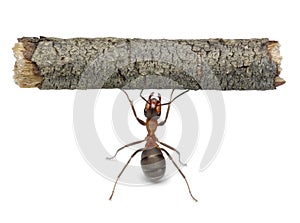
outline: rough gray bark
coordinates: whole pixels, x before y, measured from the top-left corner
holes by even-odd
[[[63,39],[40,37],[42,38],[20,38],[13,49],[17,60],[15,67],[15,82],[22,87],[38,87],[42,89],[88,89],[111,88],[128,88],[132,89],[151,88],[172,88],[230,90],[261,90],[274,89],[285,82],[279,77],[280,67],[279,42],[263,39],[226,40],[222,39],[194,40],[154,40],[107,38],[97,38],[91,39],[85,38]]]

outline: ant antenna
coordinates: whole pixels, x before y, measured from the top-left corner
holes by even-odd
[[[142,92],[145,90],[143,88],[140,93],[140,97],[148,104],[149,104],[148,100],[147,100],[142,96]]]
[[[189,91],[190,90],[185,90],[185,91],[181,93],[174,98],[172,99],[167,103],[165,103],[161,104],[161,106],[165,105],[169,105],[170,104],[174,101],[179,97]],[[174,91],[174,88],[171,93],[171,99]]]

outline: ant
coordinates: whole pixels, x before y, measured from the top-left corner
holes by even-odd
[[[144,113],[146,120],[145,122],[137,116],[133,103],[129,96],[125,90],[120,89],[125,93],[130,104],[135,117],[140,124],[146,127],[148,133],[144,140],[142,140],[130,143],[122,147],[117,150],[114,156],[106,158],[111,159],[115,158],[118,152],[127,147],[147,141],[145,147],[137,150],[133,153],[117,177],[109,200],[113,197],[116,185],[119,179],[131,160],[137,153],[142,152],[141,159],[141,166],[144,173],[150,180],[155,181],[161,179],[164,175],[166,167],[165,159],[162,152],[164,152],[172,162],[180,173],[184,179],[188,188],[190,195],[194,201],[198,201],[192,194],[187,180],[185,176],[178,166],[174,161],[171,155],[163,148],[159,147],[158,143],[176,152],[179,156],[179,162],[183,165],[187,165],[180,162],[180,153],[174,148],[163,142],[159,141],[155,135],[155,132],[158,126],[163,126],[166,122],[168,118],[171,103],[176,99],[188,91],[188,90],[181,93],[172,99],[174,88],[171,93],[169,102],[161,104],[161,96],[158,92],[158,99],[153,98],[154,92],[152,92],[147,101],[142,95],[143,89],[140,93],[140,97],[146,102]],[[165,105],[169,105],[168,106],[165,118],[163,121],[157,122],[161,114],[161,106]]]

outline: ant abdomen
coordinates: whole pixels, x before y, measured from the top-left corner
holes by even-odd
[[[164,175],[166,169],[166,165],[164,157],[160,149],[155,147],[152,147],[154,148],[144,150],[142,153],[141,158],[141,166],[145,175],[152,181],[156,181],[162,178]]]

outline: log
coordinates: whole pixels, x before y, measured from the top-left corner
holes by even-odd
[[[81,38],[65,39],[42,37],[23,37],[18,40],[13,49],[16,60],[14,71],[14,80],[21,88],[28,88],[37,87],[41,89],[89,89],[112,88],[143,89],[147,88],[164,89],[176,88],[180,89],[207,90],[265,90],[274,89],[286,82],[279,76],[281,71],[280,65],[281,59],[279,51],[279,42],[266,39],[212,39],[200,40],[132,39],[110,38]]]

